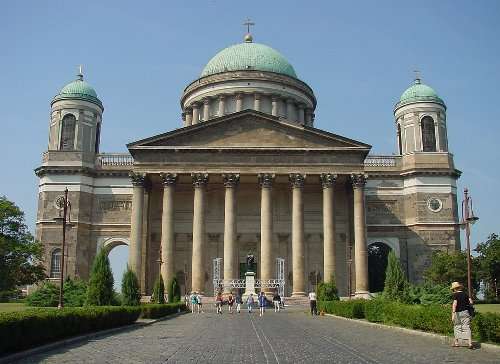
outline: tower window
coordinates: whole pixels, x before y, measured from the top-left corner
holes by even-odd
[[[402,139],[401,130],[401,126],[399,123],[397,126],[398,148],[400,156],[402,153]]]
[[[54,249],[51,255],[50,276],[50,278],[59,278],[61,273],[61,249],[57,248],[58,249]]]
[[[423,152],[436,152],[436,144],[435,131],[434,120],[429,116],[425,116],[421,121],[422,138]]]
[[[95,148],[95,153],[99,153],[99,144],[100,140],[101,124],[99,123],[97,123],[96,130]]]
[[[62,121],[62,129],[60,143],[60,150],[64,150],[66,151],[70,150],[74,150],[75,131],[76,119],[74,115],[70,114],[65,115]]]

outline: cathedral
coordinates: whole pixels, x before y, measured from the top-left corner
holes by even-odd
[[[176,277],[183,293],[195,291],[210,296],[218,286],[231,291],[244,278],[247,254],[255,255],[255,272],[263,290],[271,292],[277,286],[285,296],[299,297],[314,289],[318,282],[334,280],[341,296],[365,297],[382,289],[387,255],[393,250],[411,282],[419,282],[434,250],[455,250],[460,248],[456,182],[460,175],[448,150],[446,105],[436,92],[417,77],[394,105],[394,135],[397,153],[393,155],[371,155],[369,144],[315,127],[316,98],[313,89],[297,75],[292,65],[275,49],[254,41],[249,32],[241,43],[225,48],[210,59],[197,79],[186,86],[180,99],[181,113],[178,128],[141,140],[130,139],[127,153],[105,153],[100,151],[100,138],[110,136],[102,132],[104,105],[81,72],[52,99],[47,150],[43,152],[41,165],[35,170],[39,183],[36,238],[44,245],[44,261],[49,279],[57,280],[63,268],[66,275],[87,279],[94,256],[102,249],[109,251],[119,245],[129,245],[128,265],[137,273],[143,295],[150,295],[155,279],[161,274],[166,284]],[[61,215],[61,199],[67,187],[69,193],[71,226],[66,229],[66,263],[62,266],[62,229],[56,218]]]

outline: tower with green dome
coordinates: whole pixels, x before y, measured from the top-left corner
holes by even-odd
[[[256,110],[290,122],[302,125],[313,126],[316,100],[313,90],[297,76],[295,69],[281,53],[266,45],[253,42],[253,36],[247,33],[243,42],[226,48],[217,53],[206,65],[201,72],[200,77],[186,87],[181,98],[183,125],[188,126],[200,123],[229,114],[246,110]]]

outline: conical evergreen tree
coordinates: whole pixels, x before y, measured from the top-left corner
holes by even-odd
[[[140,301],[140,293],[138,280],[136,275],[127,264],[127,268],[123,275],[121,288],[122,298],[122,305],[133,306],[139,305]]]
[[[106,249],[102,249],[96,256],[93,263],[89,280],[87,291],[86,304],[91,305],[98,306],[111,305],[114,298],[114,289],[113,291],[114,280],[108,257],[108,252]]]
[[[406,303],[410,302],[410,290],[409,283],[405,276],[398,259],[393,251],[391,251],[388,256],[388,263],[386,271],[386,276],[384,289],[383,296],[386,299]]]
[[[174,277],[170,282],[169,286],[168,295],[169,303],[178,302],[180,301],[180,287],[177,281],[176,277]]]
[[[152,302],[160,304],[164,304],[165,302],[165,292],[163,279],[160,275],[155,282],[153,289],[152,298]]]

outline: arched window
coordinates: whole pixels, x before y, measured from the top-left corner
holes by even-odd
[[[421,121],[422,138],[423,152],[436,152],[436,146],[435,129],[434,120],[429,116],[425,116]]]
[[[75,130],[76,120],[75,116],[71,114],[64,115],[62,122],[62,129],[60,143],[60,150],[74,150]]]
[[[54,249],[51,255],[50,276],[50,278],[59,278],[61,274],[61,249],[57,248],[58,249]]]
[[[402,153],[402,139],[401,130],[401,126],[399,123],[397,126],[397,127],[398,147],[400,156]]]

